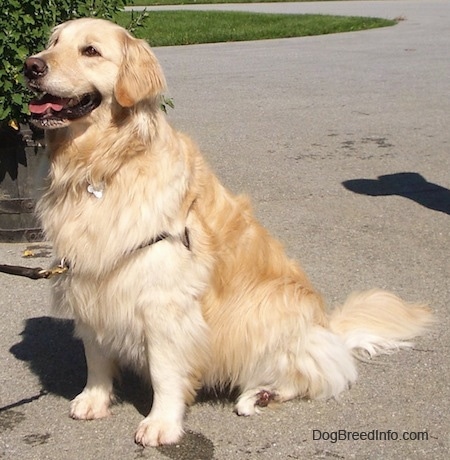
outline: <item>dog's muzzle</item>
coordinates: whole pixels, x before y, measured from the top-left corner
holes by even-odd
[[[28,87],[35,92],[41,93],[40,97],[32,100],[29,104],[29,108],[33,124],[43,129],[53,129],[67,126],[72,121],[78,119],[87,115],[100,105],[102,99],[99,91],[94,91],[70,98],[61,96],[57,94],[51,94],[45,91],[45,79],[49,74],[49,68],[47,64],[43,59],[36,57],[30,57],[26,59],[24,66],[24,75],[27,79]]]

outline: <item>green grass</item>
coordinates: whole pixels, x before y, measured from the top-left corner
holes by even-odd
[[[362,30],[393,25],[396,21],[374,18],[320,15],[263,14],[259,13],[204,11],[153,11],[143,20],[143,25],[134,32],[136,36],[147,39],[152,46],[165,46],[220,42],[241,41],[282,38],[296,37]],[[117,21],[125,27],[129,24],[131,15],[127,13],[119,13]]]
[[[310,0],[134,0],[129,2],[129,6],[133,5],[136,6],[151,6],[166,5],[199,4],[208,4],[231,3],[254,3],[277,2],[288,2],[292,1],[297,2],[301,2],[312,1]],[[328,0],[319,0],[322,1],[330,1]]]

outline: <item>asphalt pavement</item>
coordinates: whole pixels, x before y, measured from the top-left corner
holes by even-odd
[[[395,27],[315,37],[178,47],[154,48],[165,70],[175,108],[169,115],[174,125],[193,136],[224,183],[234,191],[251,195],[258,218],[284,243],[289,254],[299,260],[331,306],[342,301],[350,291],[375,287],[390,289],[408,300],[429,302],[439,322],[428,335],[417,340],[413,349],[359,364],[359,381],[337,401],[292,401],[252,418],[238,418],[232,411],[232,401],[203,395],[188,411],[185,423],[187,433],[180,445],[145,450],[133,443],[134,430],[149,407],[149,397],[134,376],[126,376],[112,418],[91,422],[72,421],[68,416],[68,401],[82,389],[86,374],[81,344],[71,337],[72,323],[50,318],[48,283],[0,275],[0,459],[181,459],[185,460],[296,459],[450,459],[449,323],[450,287],[450,0],[413,1],[401,0],[217,6],[213,8],[281,12],[349,14],[403,19]],[[0,262],[45,266],[50,263],[51,249],[47,244],[30,245],[35,257],[24,259],[22,255],[28,244],[0,244]]]

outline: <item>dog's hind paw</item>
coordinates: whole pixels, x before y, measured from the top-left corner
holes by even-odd
[[[111,415],[109,408],[111,400],[111,396],[100,393],[94,390],[85,390],[72,400],[70,407],[70,416],[75,419],[82,420],[92,420],[106,417]]]
[[[250,416],[259,413],[260,411],[259,407],[264,407],[268,406],[270,402],[276,400],[276,393],[269,390],[263,389],[256,389],[244,392],[239,398],[235,406],[235,411],[238,415],[243,416]]]
[[[173,444],[177,443],[181,439],[183,432],[182,426],[177,422],[167,420],[153,419],[150,415],[139,424],[135,437],[135,442],[145,447],[147,446],[151,446],[155,447],[160,445]]]

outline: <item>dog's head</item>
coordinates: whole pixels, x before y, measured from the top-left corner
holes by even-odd
[[[165,86],[164,76],[156,58],[146,42],[132,37],[127,31],[115,24],[99,19],[84,18],[67,22],[55,27],[45,50],[27,59],[24,65],[24,73],[29,87],[41,96],[32,101],[29,106],[33,123],[45,129],[61,128],[95,114],[99,107],[117,104],[122,107],[131,107],[144,100],[155,99],[163,90]]]

